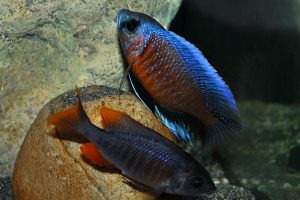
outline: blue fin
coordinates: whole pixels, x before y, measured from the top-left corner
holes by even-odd
[[[187,141],[193,144],[193,135],[195,135],[191,132],[195,130],[195,128],[191,129],[189,124],[191,120],[189,115],[183,113],[173,112],[161,107],[157,104],[155,104],[153,99],[147,91],[143,88],[139,82],[134,76],[133,74],[129,73],[129,74],[128,78],[131,85],[132,89],[138,98],[142,101],[145,106],[149,109],[168,127],[171,132],[178,140],[182,140]]]
[[[195,137],[198,136],[194,133],[198,133],[200,130],[200,125],[196,123],[198,120],[189,115],[185,113],[174,112],[162,107],[156,104],[155,109],[155,114],[169,129],[176,137],[179,140],[187,141],[188,142],[192,145],[194,145]]]
[[[155,111],[155,106],[153,102],[153,99],[150,95],[142,86],[139,82],[134,76],[131,71],[128,74],[128,78],[133,91],[135,94],[145,106],[149,109],[154,113]]]
[[[203,148],[204,152],[210,152],[216,148],[217,147],[223,144],[231,139],[233,139],[238,135],[238,131],[236,130],[239,130],[245,127],[244,125],[239,122],[233,120],[231,121],[226,123],[223,121],[219,121],[213,124],[211,124],[207,126],[203,136]]]
[[[173,32],[169,32],[169,37],[173,44],[180,54],[181,57],[185,63],[188,70],[189,70],[198,86],[201,93],[204,96],[205,106],[219,121],[215,124],[207,125],[203,143],[205,149],[212,149],[222,143],[224,139],[229,137],[235,133],[242,128],[239,111],[231,91],[227,85],[217,73],[215,69],[211,66],[207,60],[200,51],[195,46]]]

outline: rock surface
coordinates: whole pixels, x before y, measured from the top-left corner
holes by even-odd
[[[245,131],[244,137],[239,140],[238,145],[226,145],[219,153],[222,158],[221,163],[226,175],[231,182],[249,189],[254,193],[257,199],[262,200],[281,200],[283,199],[296,200],[300,199],[300,171],[295,166],[299,161],[299,150],[297,154],[300,143],[300,106],[290,106],[278,104],[269,104],[258,102],[245,102],[239,104],[242,116],[244,117],[244,121],[248,128]]]
[[[148,192],[143,192],[138,190],[127,184],[123,177],[116,171],[102,170],[94,166],[87,164],[82,158],[79,150],[81,143],[58,139],[50,135],[55,128],[47,123],[47,118],[52,114],[63,111],[69,108],[77,102],[75,91],[70,91],[59,96],[51,101],[41,110],[26,136],[17,158],[13,175],[13,188],[15,196],[18,200],[27,199],[72,199],[76,200],[87,199],[93,200],[100,199],[118,200],[123,199],[128,199],[133,200],[135,199],[148,200],[156,198]],[[102,86],[94,86],[81,89],[81,98],[83,102],[84,108],[92,122],[96,125],[102,128],[100,110],[103,106],[124,112],[136,120],[148,127],[157,131],[171,140],[175,141],[174,137],[168,130],[137,98],[130,94],[126,93],[121,94],[118,90],[109,88]]]
[[[50,1],[44,0],[14,0],[10,1],[0,0],[0,122],[0,176],[10,175],[20,146],[29,127],[39,111],[46,102],[65,91],[73,89],[75,85],[81,86],[95,84],[103,84],[113,87],[117,87],[123,74],[122,60],[119,51],[117,40],[116,25],[114,19],[118,10],[124,8],[144,12],[151,15],[165,26],[167,26],[179,7],[181,0],[143,0],[139,1],[133,0],[54,0]]]
[[[41,110],[26,136],[17,159],[13,179],[13,184],[15,195],[19,199],[82,199],[156,199],[149,193],[145,193],[133,188],[125,182],[121,175],[115,171],[106,170],[87,164],[82,158],[79,151],[80,144],[75,142],[57,139],[51,136],[53,126],[47,124],[47,117],[52,114],[67,109],[77,101],[74,90],[63,94],[51,101]],[[120,91],[102,86],[92,86],[81,89],[81,97],[84,107],[92,122],[102,128],[99,111],[102,106],[110,107],[127,113],[136,120],[166,136],[170,139],[174,141],[174,136],[170,137],[169,132],[155,117],[147,108],[132,95],[123,92],[119,97]],[[202,163],[210,173],[217,187],[217,191],[212,195],[203,198],[206,200],[225,199],[240,199],[251,200],[255,198],[250,192],[242,188],[230,185],[219,164],[214,161],[211,157],[202,158],[200,154],[193,153],[194,157]],[[187,198],[177,196],[163,195],[159,200],[176,199],[186,200]],[[0,196],[11,196],[10,190],[6,190]],[[10,184],[6,184],[5,188],[10,188]]]

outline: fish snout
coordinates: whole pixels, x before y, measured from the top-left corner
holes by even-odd
[[[210,195],[214,193],[216,191],[216,187],[213,182],[211,184],[207,184],[204,192],[205,197],[206,195]]]
[[[130,19],[130,15],[132,12],[128,10],[124,9],[120,9],[117,14],[116,18],[117,22],[117,28],[119,29],[123,28],[122,27],[123,22],[128,21],[126,20]]]

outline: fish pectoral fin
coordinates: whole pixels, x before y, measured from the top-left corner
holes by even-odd
[[[156,105],[155,108],[155,114],[169,129],[176,137],[177,139],[186,141],[193,145],[195,140],[194,136],[199,135],[196,133],[200,132],[201,128],[199,125],[200,122],[195,118],[190,115],[185,113],[175,112],[158,105]]]
[[[130,83],[132,89],[135,94],[144,105],[154,113],[155,109],[155,105],[153,99],[149,93],[146,90],[140,83],[137,79],[133,74],[131,70],[128,74],[129,83]]]
[[[80,150],[84,157],[86,158],[92,163],[99,166],[104,167],[111,168],[115,168],[113,164],[111,163],[105,158],[103,156],[100,152],[95,144],[91,143],[84,143],[84,144],[80,146]]]
[[[151,188],[136,180],[126,175],[122,174],[125,181],[143,190],[147,191],[151,190]]]

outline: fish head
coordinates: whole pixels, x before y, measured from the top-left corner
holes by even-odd
[[[164,27],[159,24],[156,20],[151,17],[147,15],[142,13],[129,11],[129,10],[122,9],[118,11],[117,18],[117,23],[118,35],[121,48],[129,64],[132,64],[143,51],[145,49],[148,40],[151,34],[155,32],[165,30]]]
[[[199,164],[195,165],[197,166],[190,166],[186,167],[183,169],[179,169],[172,177],[170,182],[170,186],[168,188],[167,187],[165,192],[168,193],[172,194],[188,196],[197,197],[204,195],[210,194],[216,190],[216,188],[209,173]]]

